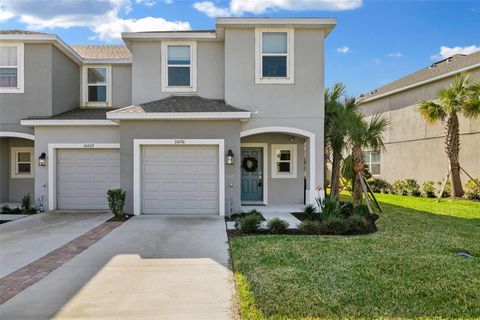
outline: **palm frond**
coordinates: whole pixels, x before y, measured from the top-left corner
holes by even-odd
[[[447,114],[446,110],[439,104],[436,103],[432,101],[423,101],[418,103],[417,102],[418,109],[418,113],[424,118],[427,123],[432,124],[438,122],[439,120],[443,120],[442,121],[446,118]]]
[[[384,149],[383,137],[383,133],[389,125],[389,121],[381,116],[382,115],[377,113],[372,117],[370,122],[368,126],[367,132],[365,136],[366,140],[364,146],[365,147],[370,147],[376,149]]]

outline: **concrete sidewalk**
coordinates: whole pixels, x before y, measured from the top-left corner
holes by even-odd
[[[104,222],[113,216],[109,213],[103,212],[48,212],[34,215],[0,225],[0,278],[1,278],[38,259],[48,253],[58,248]]]
[[[95,244],[32,286],[20,293],[0,307],[1,319],[201,319],[231,319],[234,294],[233,276],[229,266],[229,259],[227,239],[223,218],[169,218],[145,215],[131,219],[107,235]]]

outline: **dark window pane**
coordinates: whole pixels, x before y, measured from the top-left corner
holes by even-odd
[[[30,172],[30,167],[31,165],[29,164],[25,164],[21,163],[23,164],[18,164],[18,173],[30,173],[31,171]]]
[[[286,77],[287,75],[287,67],[286,63],[287,61],[287,57],[283,56],[263,56],[262,69],[262,73],[263,77]]]
[[[378,175],[380,174],[380,164],[372,164],[371,167],[371,174]]]
[[[88,68],[88,83],[91,84],[102,84],[106,83],[106,68]]]
[[[376,163],[380,162],[380,152],[376,151],[378,152],[372,152],[371,155],[371,161],[372,163]]]
[[[30,152],[18,152],[17,155],[18,160],[16,161],[21,162],[30,162]]]
[[[16,88],[18,84],[18,69],[16,68],[0,68],[0,87],[12,88]]]
[[[292,165],[288,162],[277,162],[277,172],[282,173],[290,173],[290,165]]]
[[[169,67],[168,70],[168,86],[190,86],[190,67]]]
[[[291,158],[291,154],[290,150],[280,150],[279,152],[278,150],[277,158],[280,160],[290,160]]]
[[[88,101],[91,102],[106,102],[106,86],[89,86],[88,89]]]

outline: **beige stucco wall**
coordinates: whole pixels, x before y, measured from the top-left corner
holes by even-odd
[[[369,121],[373,114],[380,113],[391,122],[384,135],[385,139],[386,150],[381,153],[381,177],[392,183],[396,179],[414,178],[420,183],[426,180],[441,180],[448,170],[448,159],[445,152],[445,135],[444,122],[433,125],[427,125],[417,112],[416,103],[423,100],[435,99],[438,90],[451,82],[452,78],[447,78],[392,95],[365,103],[360,108]],[[459,116],[460,123],[461,143],[460,160],[461,166],[474,177],[480,177],[480,119],[472,120]],[[473,78],[480,80],[480,67],[471,72]],[[464,174],[462,177],[464,184],[468,179]]]

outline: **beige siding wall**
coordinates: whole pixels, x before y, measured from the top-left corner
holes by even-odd
[[[420,183],[426,180],[441,180],[448,170],[448,160],[444,148],[444,139],[445,135],[444,122],[433,125],[427,125],[417,112],[416,103],[420,101],[434,99],[439,89],[449,84],[452,78],[448,78],[366,103],[361,108],[362,112],[370,119],[373,114],[380,113],[390,121],[390,126],[384,135],[387,149],[381,154],[381,177],[390,182],[399,179],[414,178]],[[480,119],[472,120],[460,116],[461,149],[460,156],[460,164],[471,176],[480,177]],[[480,68],[471,72],[474,78],[480,80]],[[469,179],[465,176],[462,177],[464,183]]]

